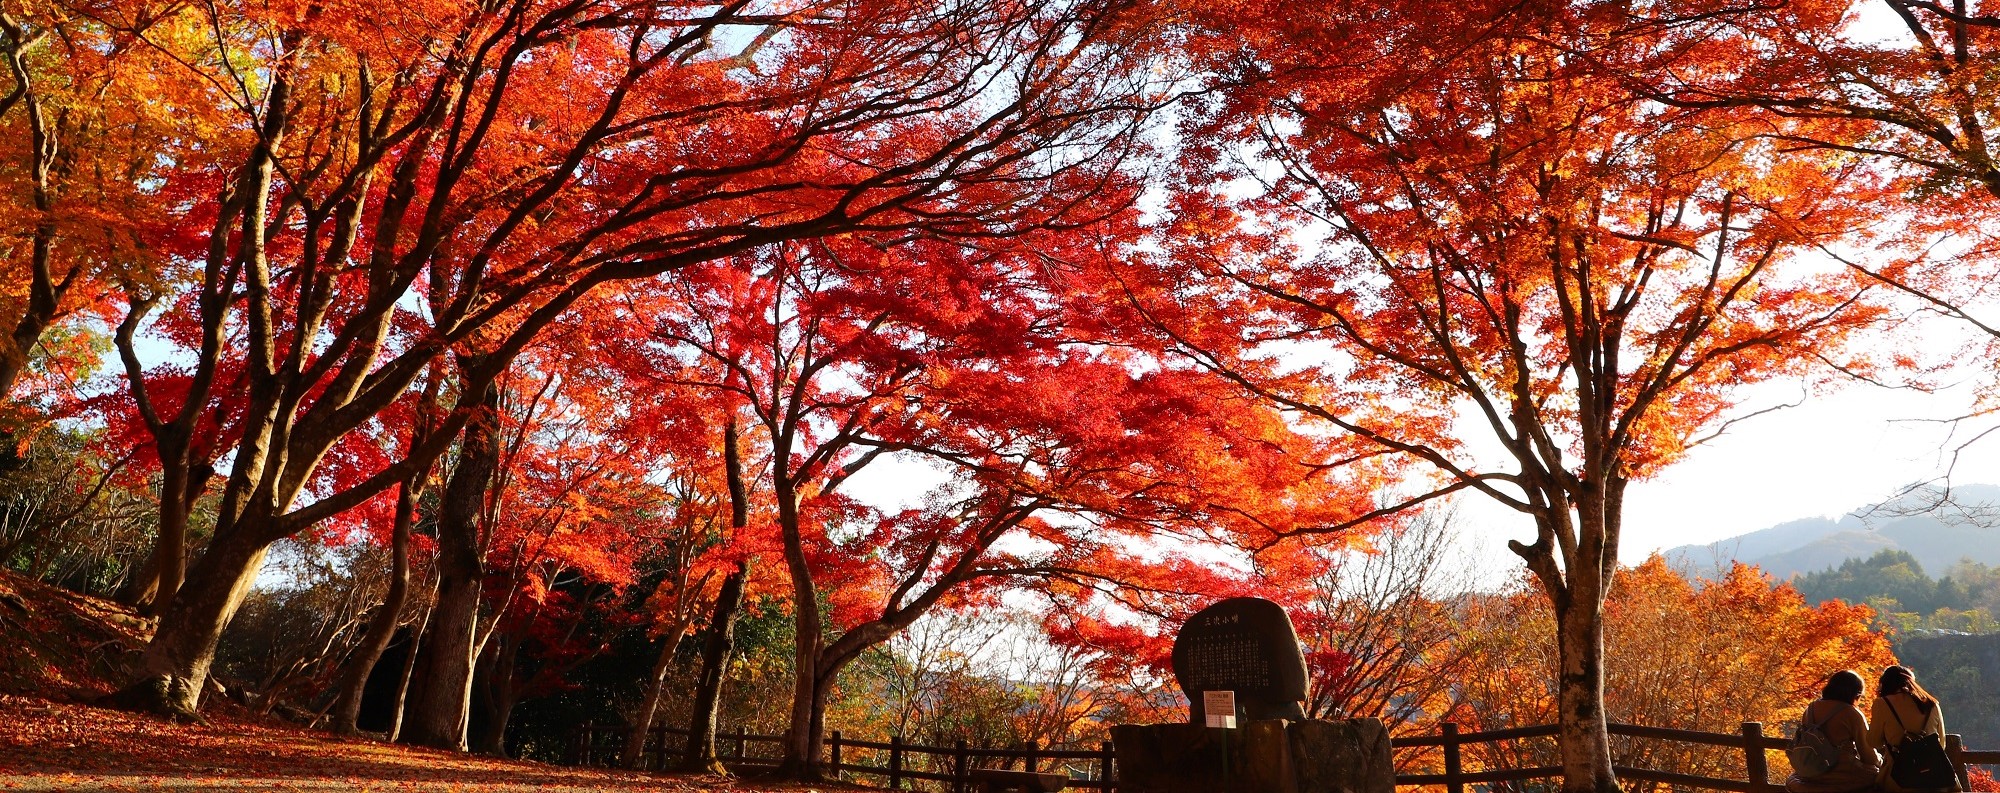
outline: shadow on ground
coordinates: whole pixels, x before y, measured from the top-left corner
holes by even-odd
[[[865,789],[846,785],[788,785],[712,777],[689,777],[571,768],[399,746],[376,741],[219,718],[207,725],[180,725],[125,712],[30,697],[0,695],[0,789],[13,790],[363,790],[464,791],[468,793],[617,790],[644,793],[691,793],[695,791],[820,791]]]

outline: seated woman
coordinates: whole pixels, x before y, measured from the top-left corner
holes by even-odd
[[[1880,774],[1880,762],[1874,749],[1868,745],[1869,722],[1855,704],[1864,692],[1865,682],[1854,671],[1842,671],[1832,675],[1823,688],[1821,698],[1807,706],[1800,722],[1818,725],[1836,751],[1835,764],[1825,773],[1806,779],[1795,773],[1786,781],[1785,788],[1790,793],[1850,793],[1874,787]]]
[[[1935,735],[1941,739],[1946,733],[1938,701],[1917,683],[1913,669],[1899,665],[1887,667],[1879,678],[1876,698],[1871,708],[1871,724],[1867,737],[1868,748],[1883,752],[1884,760],[1880,779],[1883,788],[1890,791],[1956,791],[1959,787],[1955,778],[1932,785],[1925,785],[1912,788],[1897,782],[1892,747],[1899,747],[1912,736]]]

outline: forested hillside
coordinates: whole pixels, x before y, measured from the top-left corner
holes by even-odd
[[[1792,583],[1813,602],[1835,599],[1874,607],[1883,623],[1905,632],[1931,630],[1988,633],[2000,627],[2000,569],[1967,559],[1946,568],[1934,579],[1914,556],[1904,551],[1884,550],[1868,557],[1849,559],[1838,566],[1797,576]]]
[[[1922,488],[1882,502],[1864,506],[1838,518],[1805,518],[1703,545],[1680,546],[1662,552],[1679,567],[1694,574],[1726,568],[1731,561],[1751,563],[1780,578],[1819,572],[1853,560],[1867,559],[1883,551],[1901,551],[1937,575],[1968,559],[1989,566],[2000,566],[2000,485],[1955,485],[1947,491]]]
[[[2000,675],[2000,569],[1968,560],[1949,567],[1934,579],[1910,553],[1886,549],[1866,559],[1850,559],[1837,567],[1799,576],[1792,582],[1810,602],[1830,601],[1865,604],[1874,610],[1873,622],[1892,634],[1897,658],[1918,671],[1922,683],[1945,703],[1949,728],[1964,735],[1967,745],[1979,748],[2000,746]]]
[[[1980,749],[2000,747],[2000,632],[1977,635],[1929,635],[1905,634],[1895,637],[1895,649],[1899,659],[1919,672],[1921,681],[1944,705],[1948,730],[1963,735],[1966,746]]]

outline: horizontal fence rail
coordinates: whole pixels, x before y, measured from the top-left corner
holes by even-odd
[[[826,735],[827,758],[823,767],[838,777],[878,777],[891,789],[903,788],[906,782],[922,780],[947,783],[950,790],[960,793],[971,790],[977,772],[993,769],[1036,771],[1069,776],[1069,789],[1112,791],[1116,789],[1112,743],[1104,742],[1096,749],[1047,748],[1032,744],[1017,748],[972,747],[962,740],[949,748],[910,743],[895,735],[886,741],[846,739],[838,730]],[[585,724],[576,731],[568,761],[577,765],[614,765],[620,761],[629,726]],[[733,732],[717,731],[716,740],[718,758],[730,771],[755,773],[777,767],[776,752],[760,755],[751,753],[751,745],[779,745],[781,736],[754,735],[739,729]],[[651,729],[640,767],[657,771],[674,767],[685,750],[686,729],[661,726]],[[870,754],[874,764],[857,762],[854,749]],[[669,751],[669,735],[678,738],[678,751]],[[928,763],[912,762],[927,757]]]
[[[896,735],[885,741],[855,740],[833,731],[826,736],[826,768],[836,776],[878,777],[892,790],[918,780],[943,782],[955,793],[970,791],[976,772],[987,769],[1020,769],[1069,775],[1070,788],[1108,792],[1118,790],[1113,745],[1106,741],[1097,749],[1056,749],[1030,745],[1018,748],[970,747],[963,740],[950,747],[913,744]],[[1788,739],[1764,734],[1762,723],[1745,722],[1736,734],[1717,733],[1613,723],[1607,726],[1612,736],[1734,749],[1741,753],[1743,778],[1718,778],[1643,768],[1615,767],[1619,778],[1660,783],[1678,790],[1712,790],[1733,793],[1778,793],[1784,784],[1771,782],[1767,752],[1787,749]],[[1466,793],[1466,787],[1559,777],[1563,771],[1557,765],[1465,771],[1463,749],[1467,744],[1493,744],[1557,736],[1557,725],[1527,726],[1469,733],[1447,722],[1439,734],[1394,738],[1394,749],[1437,747],[1443,755],[1441,773],[1397,774],[1397,787],[1441,787],[1450,793]],[[740,729],[716,733],[718,759],[732,771],[754,773],[775,768],[781,736],[751,734]],[[576,731],[567,760],[576,765],[615,765],[620,761],[629,726],[585,724]],[[662,770],[676,766],[689,730],[661,725],[651,729],[639,768]],[[2000,765],[2000,750],[1970,750],[1956,734],[1946,736],[1946,751],[1957,768],[1963,788],[1969,765]],[[854,762],[858,750],[874,763]],[[669,736],[678,738],[676,750],[669,751]],[[931,760],[927,763],[911,762],[920,757]]]

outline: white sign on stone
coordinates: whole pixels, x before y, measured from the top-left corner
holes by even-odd
[[[1234,691],[1226,690],[1222,691],[1202,691],[1203,703],[1203,710],[1207,727],[1233,729],[1237,727],[1235,695]]]

